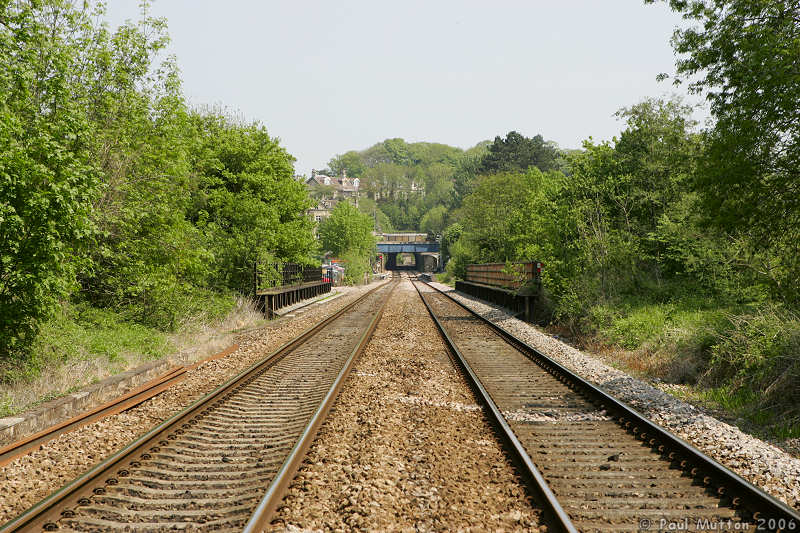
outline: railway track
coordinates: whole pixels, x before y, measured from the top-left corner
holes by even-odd
[[[450,348],[510,448],[522,472],[526,474],[552,512],[554,520],[562,531],[658,531],[671,530],[800,531],[800,517],[795,511],[750,484],[678,438],[475,313],[432,286],[415,281],[416,288]]]
[[[156,428],[2,527],[0,532],[37,530],[94,531],[123,528],[128,531],[147,531],[171,529],[259,531],[267,524],[354,362],[367,343],[397,282],[391,282],[377,287]]]

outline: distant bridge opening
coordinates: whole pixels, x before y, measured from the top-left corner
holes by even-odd
[[[435,271],[439,269],[440,255],[440,244],[428,238],[428,233],[388,233],[377,235],[379,241],[377,245],[378,252],[383,256],[386,270],[401,270],[399,269],[426,271]],[[413,264],[399,259],[398,254],[402,257],[414,256]]]

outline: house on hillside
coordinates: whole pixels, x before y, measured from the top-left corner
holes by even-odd
[[[326,190],[323,188],[330,188],[331,198],[354,198],[357,206],[357,200],[359,193],[360,180],[357,178],[352,179],[347,177],[346,170],[342,170],[342,175],[338,177],[333,177],[322,174],[318,174],[316,170],[312,169],[312,176],[305,181],[306,186],[313,192],[315,190]]]
[[[375,200],[384,199],[407,199],[411,196],[417,194],[425,194],[424,184],[418,183],[412,179],[408,179],[404,177],[402,180],[395,181],[383,180],[372,181],[367,189],[367,196]]]
[[[318,223],[329,217],[338,200],[332,199],[320,199],[315,206],[308,210],[307,214],[311,216],[314,221]]]
[[[310,195],[317,200],[317,204],[306,212],[318,223],[328,218],[338,202],[343,200],[351,202],[358,206],[360,180],[358,178],[352,179],[348,178],[345,170],[340,177],[333,177],[323,174],[319,174],[313,168],[311,177],[304,180],[305,185],[309,190]]]

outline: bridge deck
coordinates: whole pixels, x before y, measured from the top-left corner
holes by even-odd
[[[440,252],[440,247],[439,243],[433,242],[421,242],[417,243],[411,242],[378,242],[377,247],[378,251],[382,253],[411,253],[434,252]]]
[[[287,286],[276,287],[257,291],[256,296],[258,302],[259,308],[265,312],[270,317],[279,309],[293,304],[303,300],[317,296],[331,291],[332,282],[326,281],[318,281]]]

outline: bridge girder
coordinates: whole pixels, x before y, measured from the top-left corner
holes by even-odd
[[[413,243],[407,242],[403,243],[397,242],[381,242],[376,245],[379,253],[415,253],[430,252],[437,253],[440,251],[440,247],[439,243]]]

